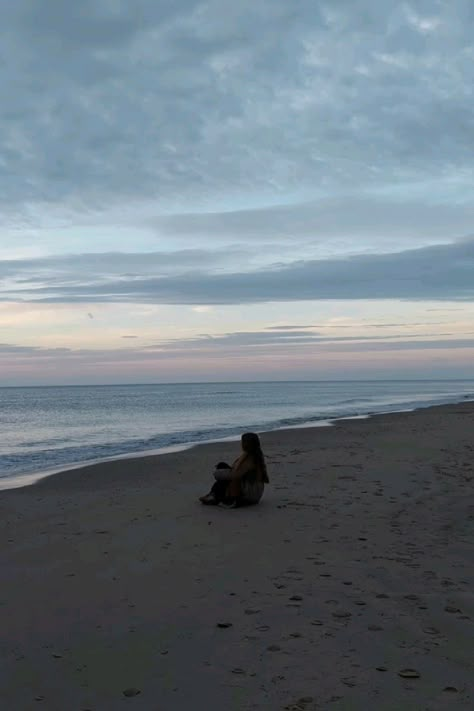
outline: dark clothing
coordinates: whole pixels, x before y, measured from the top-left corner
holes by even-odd
[[[241,496],[234,498],[230,498],[227,496],[227,492],[229,481],[216,481],[212,487],[211,492],[214,496],[216,500],[216,503],[234,503],[238,507],[252,505],[250,504],[254,502],[250,502]]]
[[[263,466],[263,478],[262,473],[249,455],[243,452],[231,467],[225,462],[219,462],[216,466],[214,472],[215,482],[209,494],[200,499],[202,503],[211,505],[222,503],[234,506],[246,506],[259,503],[263,493],[265,481],[269,481]]]
[[[220,503],[226,501],[226,494],[228,486],[228,481],[216,481],[213,485],[211,489],[211,493],[215,496],[217,502]]]

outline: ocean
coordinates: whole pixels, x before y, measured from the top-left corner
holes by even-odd
[[[22,387],[0,388],[0,489],[32,482],[37,476],[88,462],[182,448],[201,442],[237,438],[242,431],[252,430],[257,432],[308,425],[322,425],[339,418],[361,416],[474,399],[474,381],[457,380],[443,381],[418,381],[270,382],[38,387]]]

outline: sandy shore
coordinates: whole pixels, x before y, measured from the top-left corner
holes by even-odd
[[[200,506],[195,499],[207,489],[213,463],[238,455],[238,444],[226,442],[200,446],[180,453],[107,463],[56,475],[27,488],[0,492],[0,701],[4,711],[116,711],[122,709],[154,711],[228,711],[302,709],[415,711],[474,707],[474,404],[462,404],[338,423],[335,427],[272,432],[262,436],[272,482],[260,507],[228,511]],[[420,678],[402,678],[403,669],[414,669]],[[141,692],[126,698],[127,688]]]

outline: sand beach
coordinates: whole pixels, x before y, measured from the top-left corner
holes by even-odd
[[[0,492],[0,707],[6,711],[120,711],[255,710],[414,711],[474,708],[474,403],[463,403],[336,423],[334,427],[285,430],[261,434],[271,482],[259,507],[233,510],[201,506],[196,499],[207,490],[214,462],[238,456],[238,443],[226,442],[198,446],[178,453],[109,462],[55,475],[28,487]]]

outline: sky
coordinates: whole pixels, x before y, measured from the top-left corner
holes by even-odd
[[[474,378],[474,3],[470,0],[223,0],[81,0],[0,0],[0,287],[0,385],[167,382],[243,380],[414,378]]]

